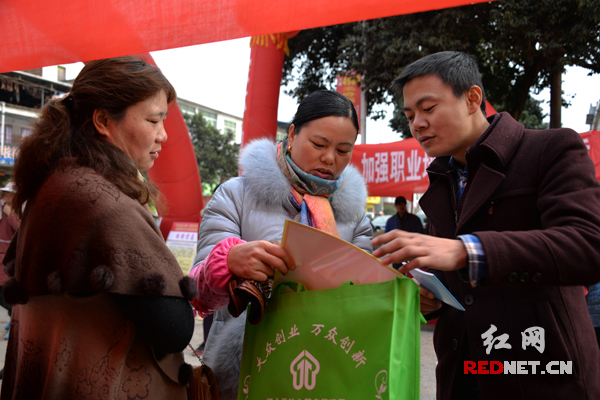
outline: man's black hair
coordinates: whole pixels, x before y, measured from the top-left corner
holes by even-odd
[[[475,58],[468,54],[460,52],[450,51],[445,51],[426,56],[408,65],[403,71],[392,83],[390,88],[396,95],[403,96],[403,91],[406,84],[411,80],[418,77],[433,75],[438,76],[446,84],[452,88],[454,94],[457,98],[461,98],[473,85],[480,87],[482,92],[482,98],[481,109],[485,117],[486,114],[485,105],[485,95],[480,73]]]

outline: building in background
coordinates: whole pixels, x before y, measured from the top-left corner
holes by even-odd
[[[70,91],[71,83],[65,80],[65,67],[53,66],[55,67],[40,68],[32,70],[9,72],[0,74],[0,184],[3,184],[12,178],[12,173],[16,152],[23,138],[31,134],[33,127],[32,123],[38,116],[43,105],[49,99],[55,96],[61,96]]]
[[[66,70],[63,66],[53,66],[24,71],[0,73],[0,186],[12,178],[15,156],[22,139],[32,132],[34,120],[39,116],[42,107],[48,99],[62,96],[70,91],[73,82],[65,80]],[[199,104],[178,97],[177,102],[184,116],[202,112],[206,121],[222,132],[232,132],[236,143],[241,143],[242,127],[242,118]],[[278,128],[278,137],[285,134],[285,128]]]
[[[220,111],[191,101],[178,98],[177,102],[181,111],[184,116],[192,116],[200,112],[202,113],[207,123],[215,127],[223,133],[230,132],[234,134],[236,144],[241,144],[242,138],[242,118],[231,114],[225,113]]]
[[[598,101],[596,105],[597,106],[591,105],[590,106],[590,110],[586,117],[586,124],[590,126],[590,130],[600,130],[600,101]]]

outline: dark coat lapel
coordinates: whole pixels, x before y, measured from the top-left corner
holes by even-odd
[[[454,235],[456,227],[454,223],[456,204],[456,200],[452,198],[449,194],[453,193],[452,184],[453,184],[448,163],[449,157],[441,157],[435,159],[428,169],[430,185],[426,192],[420,200],[419,203],[424,212],[427,216],[437,237],[454,238]]]
[[[488,203],[496,190],[505,179],[505,175],[491,168],[484,164],[481,164],[470,185],[475,189],[467,192],[465,197],[463,206],[458,221],[457,232],[460,232],[461,227],[465,225],[467,221],[477,213],[480,209],[480,208]]]
[[[466,190],[465,197],[458,222],[457,233],[483,206],[488,207],[496,191],[505,179],[504,171],[518,147],[523,137],[523,126],[504,113],[500,113],[492,119],[489,128],[482,135],[467,151],[466,156],[470,174],[474,173],[473,178],[470,184],[472,190]]]
[[[436,235],[452,238],[456,236],[464,225],[483,207],[488,205],[497,190],[505,179],[504,170],[516,151],[523,136],[523,125],[513,120],[507,113],[500,113],[490,119],[490,126],[475,143],[471,145],[467,151],[467,160],[469,172],[473,177],[464,193],[457,227],[449,221],[454,221],[455,204],[453,198],[447,198],[449,192],[445,185],[452,185],[452,176],[448,171],[449,157],[440,157],[435,159],[428,169],[430,180],[430,186],[420,202],[421,207],[430,220],[436,231]]]

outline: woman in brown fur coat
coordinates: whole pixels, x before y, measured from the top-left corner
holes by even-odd
[[[26,202],[20,227],[3,259],[10,277],[4,288],[4,300],[14,306],[1,393],[2,399],[187,399],[186,386],[193,369],[183,362],[182,352],[192,336],[194,323],[190,304],[195,288],[189,278],[185,278],[177,262],[166,246],[154,219],[157,188],[144,181],[140,172],[152,167],[167,136],[163,125],[170,103],[176,98],[174,89],[158,69],[132,56],[88,62],[76,79],[68,97],[46,103],[33,134],[24,140],[15,167],[16,193],[12,208],[19,211]]]

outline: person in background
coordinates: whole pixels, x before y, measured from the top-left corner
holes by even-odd
[[[279,246],[286,220],[294,220],[327,232],[370,252],[371,248],[372,229],[365,211],[367,193],[365,183],[359,171],[349,164],[358,132],[358,118],[352,102],[344,96],[334,91],[317,91],[306,97],[300,104],[289,129],[288,137],[278,145],[267,139],[256,140],[244,148],[240,159],[241,177],[233,178],[222,184],[206,207],[200,229],[195,266],[190,275],[196,279],[199,294],[192,303],[201,315],[207,315],[217,310],[205,350],[205,360],[217,376],[222,400],[236,399],[237,395],[245,321],[244,317],[233,318],[224,308],[237,316],[248,304],[247,298],[259,289],[259,295],[267,293],[276,268],[284,275],[295,268],[294,260]],[[266,300],[266,296],[252,303],[250,321],[255,321],[261,317],[260,311]]]
[[[443,304],[425,289],[421,289],[421,311],[429,320],[438,317],[434,334],[434,345],[438,361],[436,372],[437,399],[600,399],[600,352],[585,300],[583,287],[600,282],[600,185],[586,147],[579,134],[570,129],[529,130],[504,112],[485,118],[484,92],[480,74],[474,58],[464,53],[448,51],[429,55],[407,66],[391,86],[404,100],[403,106],[412,134],[430,157],[436,157],[428,168],[430,184],[419,204],[430,221],[431,236],[395,230],[375,238],[373,244],[384,244],[373,253],[383,257],[382,263],[407,262],[399,271],[404,273],[416,268],[429,268],[463,305],[465,312]],[[499,361],[505,369],[509,365],[528,364],[524,372],[497,374],[473,373],[492,369],[491,363]],[[571,365],[571,372],[561,374],[554,363]]]
[[[411,213],[407,212],[407,201],[405,197],[401,196],[396,197],[394,205],[397,211],[395,215],[388,219],[385,230],[386,233],[395,229],[399,229],[408,232],[424,233],[423,225],[419,217]]]
[[[1,208],[0,217],[0,260],[3,259],[9,244],[14,234],[19,227],[20,221],[16,214],[12,209],[11,204],[14,192],[14,182],[8,182],[4,187],[0,188],[0,204]],[[2,296],[3,288],[8,276],[4,270],[4,265],[0,263],[0,305],[7,310],[10,319],[12,311],[12,307],[4,303]],[[4,339],[8,340],[9,336],[10,320],[5,326],[6,333]],[[3,367],[0,371],[0,379],[2,379],[4,370]]]
[[[182,352],[193,335],[194,319],[190,302],[196,293],[194,282],[186,277],[166,245],[155,221],[158,188],[144,180],[140,172],[152,167],[167,138],[164,123],[171,102],[176,99],[175,90],[158,68],[135,57],[121,57],[88,62],[74,81],[71,92],[63,99],[53,99],[46,103],[31,135],[23,140],[14,169],[15,195],[11,206],[23,219],[3,259],[9,278],[4,287],[4,302],[14,305],[1,392],[1,399],[187,399],[187,385],[193,374],[192,366],[184,363]]]
[[[20,220],[12,208],[11,205],[15,189],[14,186],[14,182],[8,182],[4,187],[0,188],[0,193],[2,196],[0,203],[2,210],[0,216],[0,260],[3,259],[9,244],[14,234],[17,230],[20,224]],[[7,310],[10,318],[12,307],[5,304],[1,295],[5,283],[8,278],[8,276],[4,270],[4,265],[0,265],[0,305]],[[6,324],[5,329],[7,332],[4,339],[8,340],[9,334],[10,322]]]
[[[395,198],[395,206],[397,213],[388,219],[386,223],[385,233],[389,232],[395,229],[399,229],[408,232],[425,233],[420,219],[415,215],[407,212],[407,201],[405,197],[401,196]],[[399,269],[402,265],[401,263],[394,263],[392,264],[395,269]]]

